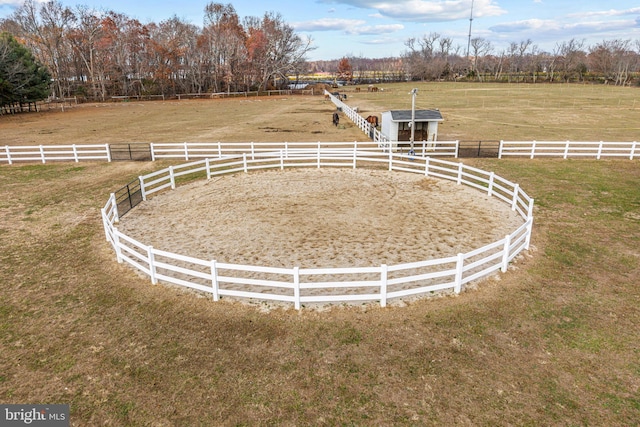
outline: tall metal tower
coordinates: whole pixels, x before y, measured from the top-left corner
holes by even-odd
[[[474,0],[472,0],[471,3],[471,9],[469,21],[470,21],[469,28],[468,40],[467,53],[466,55],[468,59],[469,57],[470,49],[471,33],[473,17],[473,10]]]

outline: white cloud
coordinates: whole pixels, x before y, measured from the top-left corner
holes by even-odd
[[[324,18],[315,20],[300,22],[292,24],[293,28],[299,31],[346,31],[355,27],[364,25],[366,22],[363,20]]]
[[[373,9],[378,11],[381,16],[408,22],[433,22],[450,21],[469,18],[471,10],[471,4],[469,0],[399,0],[395,1],[373,0],[368,1],[364,0],[334,0],[330,3],[339,3],[362,9]],[[481,17],[498,16],[506,13],[506,11],[498,6],[493,0],[474,0],[473,11],[474,17]]]
[[[349,34],[356,35],[376,35],[392,33],[404,29],[404,26],[401,24],[391,24],[389,25],[360,26],[359,26],[344,31]]]
[[[627,15],[636,15],[640,14],[640,7],[633,8],[622,10],[617,10],[613,9],[598,11],[584,12],[576,13],[568,15],[568,17],[573,18],[579,18],[602,17],[624,16]]]

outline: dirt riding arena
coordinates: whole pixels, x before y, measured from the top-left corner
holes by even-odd
[[[126,234],[154,248],[202,259],[214,259],[219,262],[287,268],[362,267],[411,262],[448,257],[477,248],[501,239],[522,224],[522,219],[505,204],[476,190],[450,182],[407,173],[368,169],[310,169],[312,168],[227,175],[183,186],[151,198],[134,209],[123,218],[118,228]]]

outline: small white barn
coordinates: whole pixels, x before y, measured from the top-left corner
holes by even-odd
[[[392,141],[410,141],[411,137],[411,122],[412,110],[392,110],[382,113],[381,132],[385,135]],[[444,121],[443,117],[439,110],[431,109],[429,110],[415,110],[415,127],[414,142],[425,141],[437,142],[437,133],[438,123]]]

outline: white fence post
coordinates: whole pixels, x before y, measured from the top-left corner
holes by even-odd
[[[255,150],[254,143],[255,142],[251,141],[251,159],[254,160],[255,160]]]
[[[109,235],[110,235],[109,231],[110,227],[106,213],[105,208],[101,208],[101,215],[103,223],[104,233],[105,231],[105,237],[107,242],[110,242]]]
[[[156,160],[155,155],[154,143],[150,143],[150,148],[152,162]]]
[[[44,150],[43,145],[40,145],[39,148],[40,150],[41,160],[43,164],[46,163]]]
[[[153,247],[149,246],[147,250],[148,256],[150,274],[150,278],[153,285],[157,284],[156,273],[155,263],[154,258]]]
[[[176,187],[175,184],[175,178],[173,166],[170,166],[169,169],[170,175],[171,187],[174,191]]]
[[[8,145],[6,145],[5,148],[7,158],[9,166],[10,165],[12,165],[12,162],[10,150]]]
[[[72,147],[74,159],[76,163],[80,161],[79,160],[77,150],[76,144],[72,144]]]
[[[462,182],[463,165],[462,163],[458,163],[458,170],[457,183],[459,186]]]
[[[280,151],[280,169],[283,170],[284,170],[284,153],[282,149]]]
[[[294,296],[295,301],[294,303],[296,311],[301,309],[300,294],[300,282],[299,267],[295,266],[293,274],[294,278]]]
[[[221,160],[222,157],[222,154],[221,143],[222,142],[218,141],[218,156]]]
[[[381,267],[380,300],[381,307],[386,307],[387,303],[387,296],[388,274],[388,268],[387,264],[382,264]]]
[[[425,177],[428,177],[429,175],[430,158],[428,157],[426,157],[425,160]]]
[[[501,140],[499,144],[499,148],[498,159],[502,159],[502,154],[503,150],[504,140]]]
[[[565,143],[565,148],[564,152],[563,159],[567,159],[569,152],[570,145],[570,141],[568,139]]]
[[[454,291],[457,295],[461,292],[462,278],[463,273],[464,255],[463,253],[459,253],[457,256],[456,269],[455,278]]]
[[[119,232],[116,227],[112,227],[114,240],[117,262],[119,263],[123,263],[122,252],[121,250],[119,236]]]
[[[318,169],[321,168],[321,150],[320,143],[318,140],[317,147],[317,167]]]
[[[353,156],[353,169],[356,169],[357,161],[357,141],[354,141]]]
[[[518,195],[519,191],[519,184],[516,183],[514,187],[513,194],[512,206],[512,210],[515,211],[517,206]]]
[[[114,223],[120,222],[119,221],[119,215],[115,193],[111,193],[110,195],[110,199],[112,204],[112,208],[114,213]]]
[[[247,173],[248,173],[247,157],[246,153],[243,153],[243,162],[244,172]]]
[[[532,145],[530,157],[532,159],[534,159],[535,155],[536,143],[535,139],[533,142],[532,140]]]
[[[109,143],[105,144],[105,150],[107,157],[107,161],[110,162],[111,162],[111,155],[109,147]]]
[[[142,176],[139,176],[138,178],[141,191],[142,198],[143,202],[147,200],[146,196],[146,192],[144,180]]]
[[[633,141],[630,156],[630,160],[633,160],[634,157],[637,144],[637,142],[635,141]]]
[[[393,153],[392,152],[391,146],[390,144],[389,151],[389,171],[392,171],[392,157]]]
[[[489,176],[488,191],[488,196],[492,196],[493,186],[494,185],[495,173],[492,171]]]
[[[505,238],[505,242],[503,250],[502,265],[501,270],[503,273],[507,271],[509,258],[510,253],[511,237],[510,235],[506,235]]]
[[[603,141],[600,141],[599,144],[597,155],[597,160],[600,160],[601,158],[602,151],[603,147]]]
[[[213,300],[215,301],[219,301],[219,287],[217,269],[216,260],[212,260],[211,263],[212,285]]]
[[[186,142],[183,143],[184,148],[185,160],[188,161],[189,161],[189,156],[188,143]]]
[[[533,217],[529,217],[527,221],[528,223],[526,229],[525,247],[524,248],[525,250],[529,250],[532,231],[533,221]]]
[[[210,160],[208,157],[205,160],[205,165],[207,176],[207,180],[210,180],[211,178]]]

